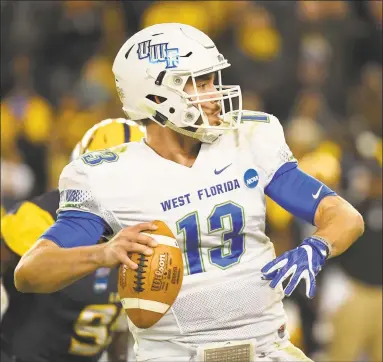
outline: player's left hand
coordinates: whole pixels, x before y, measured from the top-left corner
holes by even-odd
[[[306,283],[306,296],[312,299],[315,293],[316,283],[315,278],[324,264],[329,254],[329,250],[326,243],[314,237],[308,237],[296,248],[286,252],[264,266],[261,271],[264,275],[264,279],[271,280],[270,287],[273,289],[282,284],[284,280],[291,276],[290,280],[284,291],[286,296],[290,296],[299,283],[301,279],[304,279]]]

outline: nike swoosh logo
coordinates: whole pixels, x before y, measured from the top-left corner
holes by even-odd
[[[312,196],[315,200],[316,199],[319,197],[322,187],[323,189],[323,184],[319,189],[316,194],[312,194]]]
[[[217,175],[221,173],[230,166],[233,164],[231,162],[230,164],[226,166],[220,170],[216,170],[215,168],[214,172],[216,175]]]

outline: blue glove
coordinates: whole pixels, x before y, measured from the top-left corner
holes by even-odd
[[[264,266],[261,271],[264,275],[263,279],[272,280],[269,286],[273,289],[282,284],[284,280],[291,276],[290,280],[284,291],[286,296],[290,296],[299,283],[301,279],[304,279],[306,283],[306,296],[312,299],[315,293],[316,283],[315,278],[321,269],[330,253],[329,246],[326,242],[314,237],[307,238],[296,248],[286,252],[277,258],[273,260]]]

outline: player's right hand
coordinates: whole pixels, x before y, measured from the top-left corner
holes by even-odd
[[[100,245],[100,264],[104,267],[114,267],[120,264],[124,264],[133,269],[139,267],[129,257],[129,253],[141,253],[147,255],[151,255],[153,252],[152,248],[157,246],[157,242],[151,237],[142,233],[146,231],[152,231],[157,230],[158,227],[153,223],[147,222],[124,228],[120,231],[108,242]]]

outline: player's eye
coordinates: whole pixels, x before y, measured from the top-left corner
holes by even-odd
[[[197,88],[201,89],[205,89],[207,87],[207,83],[199,83],[197,86]]]

